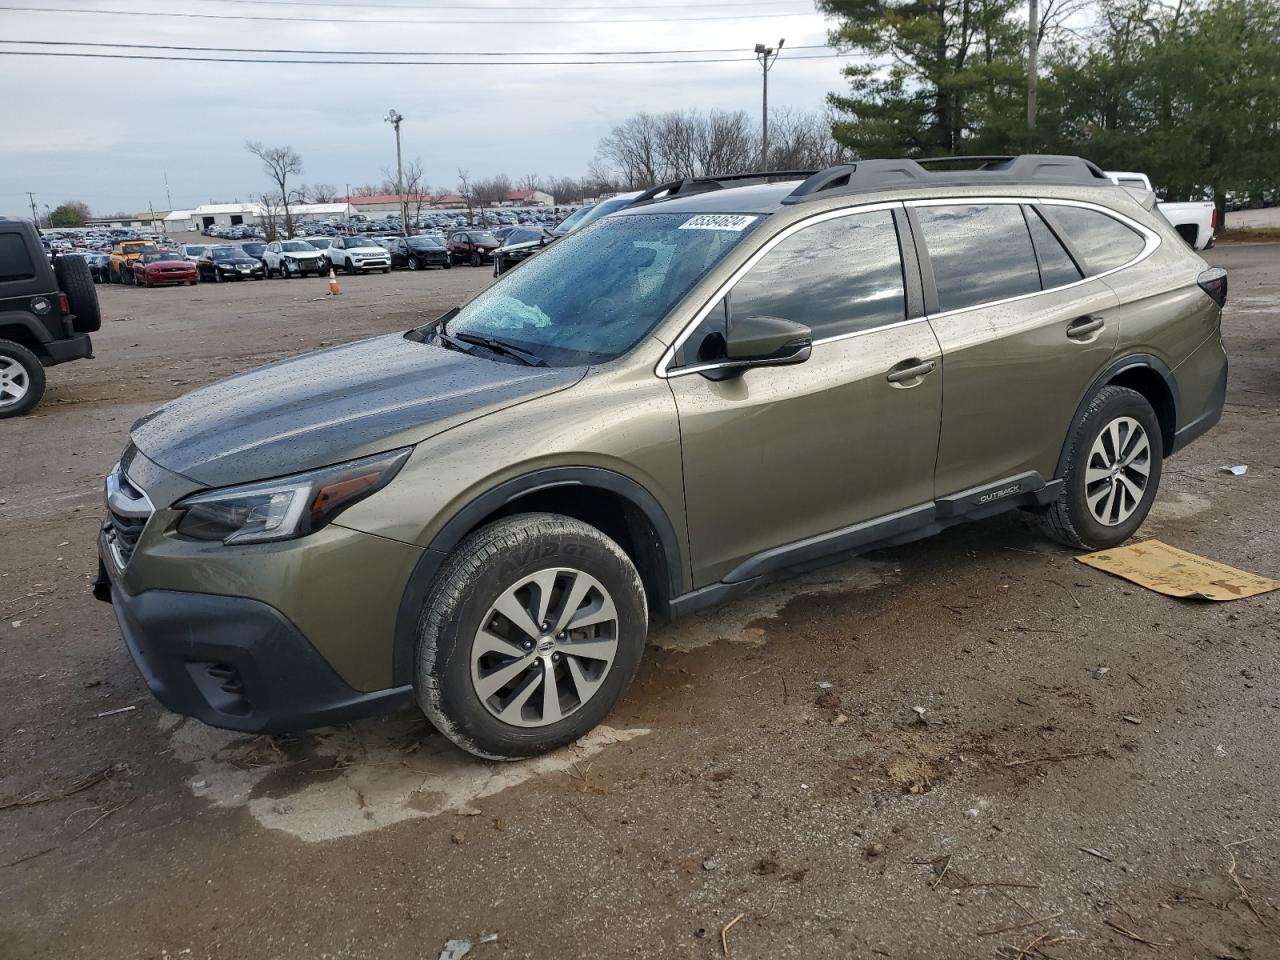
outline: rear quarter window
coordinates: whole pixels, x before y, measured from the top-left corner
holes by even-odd
[[[16,233],[0,234],[0,282],[8,282],[31,279],[35,277],[35,265],[21,235]]]
[[[1145,247],[1145,237],[1111,216],[1092,209],[1054,204],[1045,204],[1043,208],[1056,229],[1065,235],[1070,244],[1084,260],[1084,264],[1090,274],[1098,274],[1124,265],[1135,259]]]

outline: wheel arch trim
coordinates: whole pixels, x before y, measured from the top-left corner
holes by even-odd
[[[598,467],[565,466],[540,469],[499,483],[475,497],[453,515],[437,533],[416,564],[403,593],[396,619],[392,663],[393,686],[412,682],[418,617],[445,559],[483,519],[513,502],[537,492],[560,487],[579,487],[601,490],[618,496],[639,510],[653,527],[663,548],[669,597],[679,596],[685,591],[683,555],[674,525],[659,501],[641,483],[621,473]]]
[[[1159,376],[1168,391],[1172,409],[1171,433],[1176,433],[1179,421],[1180,398],[1176,379],[1170,367],[1160,358],[1150,354],[1138,353],[1114,359],[1092,383],[1082,396],[1072,415],[1055,470],[1054,477],[1061,479],[1065,473],[1071,440],[1071,433],[1087,405],[1097,392],[1125,373],[1141,369],[1149,370]],[[1162,437],[1166,448],[1163,452],[1166,457],[1172,452],[1166,438]]]

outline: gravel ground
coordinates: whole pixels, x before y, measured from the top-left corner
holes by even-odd
[[[574,749],[521,765],[489,765],[458,753],[411,712],[285,739],[241,738],[171,716],[151,700],[119,640],[109,608],[89,598],[101,483],[136,416],[201,383],[297,351],[409,326],[443,311],[487,282],[484,270],[342,278],[343,297],[324,300],[321,280],[278,281],[154,290],[107,287],[96,360],[51,369],[49,398],[34,415],[0,425],[0,958],[428,958],[453,937],[474,941],[471,957],[1016,957],[1033,943],[1044,957],[1280,958],[1280,740],[1280,593],[1222,605],[1174,601],[1077,564],[1020,516],[1004,517],[815,572],[658,631],[631,693],[602,730]],[[1280,499],[1280,245],[1240,245],[1208,252],[1233,275],[1225,327],[1233,372],[1223,424],[1167,464],[1161,496],[1143,533],[1251,571],[1280,577],[1275,505]],[[1247,462],[1244,477],[1221,474],[1218,467]]]

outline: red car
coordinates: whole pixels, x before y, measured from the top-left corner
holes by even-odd
[[[133,263],[135,285],[149,287],[167,284],[184,284],[195,285],[197,281],[197,267],[177,252],[147,253]]]
[[[494,235],[485,230],[477,229],[469,229],[455,232],[448,237],[447,248],[450,264],[468,263],[473,266],[479,266],[492,260],[493,253],[501,244]]]

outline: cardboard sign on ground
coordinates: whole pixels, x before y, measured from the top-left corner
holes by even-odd
[[[1280,589],[1280,581],[1253,574],[1198,556],[1153,539],[1139,543],[1076,557],[1079,562],[1129,580],[1154,591],[1174,597],[1223,601],[1239,599]]]

